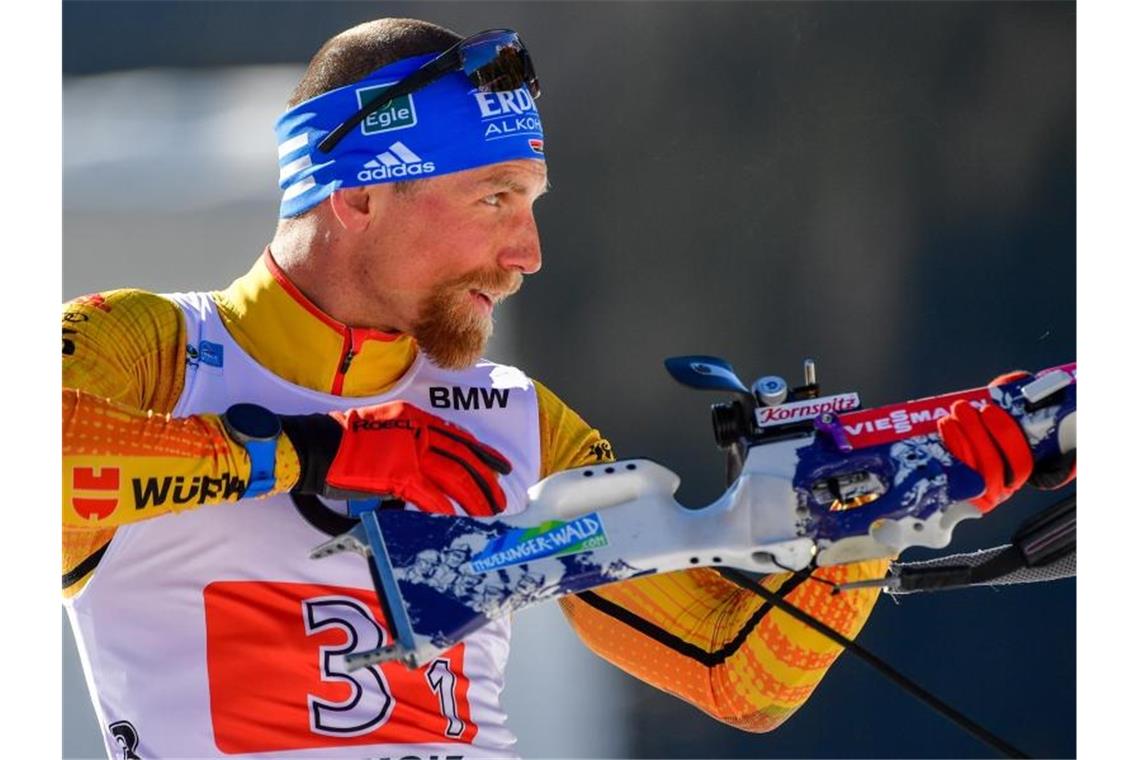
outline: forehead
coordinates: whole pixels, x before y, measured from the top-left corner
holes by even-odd
[[[472,186],[503,187],[516,189],[521,191],[544,192],[548,185],[547,171],[545,162],[537,159],[514,159],[458,173],[463,183]]]

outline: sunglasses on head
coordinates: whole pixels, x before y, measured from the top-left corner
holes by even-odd
[[[414,92],[452,72],[461,70],[476,89],[483,92],[499,92],[516,90],[525,86],[533,98],[537,99],[541,93],[533,63],[518,33],[508,29],[496,29],[481,32],[461,40],[412,73],[388,88],[329,133],[317,146],[322,153],[329,153],[352,130],[372,114],[380,110],[397,98]]]

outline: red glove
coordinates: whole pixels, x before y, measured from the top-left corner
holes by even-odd
[[[938,420],[938,431],[945,445],[952,455],[976,471],[983,478],[985,489],[982,494],[971,500],[984,514],[1006,500],[1027,482],[1039,488],[1051,489],[1060,487],[1074,478],[1076,473],[1075,452],[1058,463],[1035,466],[1031,451],[1020,425],[1005,410],[986,402],[979,410],[964,401],[957,401],[951,407],[949,415]],[[1029,376],[1025,371],[1014,371],[995,378],[989,385],[1001,385]]]
[[[498,452],[475,439],[468,431],[403,401],[323,415],[282,416],[282,428],[294,444],[302,464],[302,474],[294,491],[342,498],[361,495],[385,494],[408,501],[424,511],[452,514],[456,513],[448,497],[459,503],[472,516],[491,516],[506,508],[506,497],[496,479],[511,472],[511,463]]]

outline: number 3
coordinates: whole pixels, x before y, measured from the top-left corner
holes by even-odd
[[[370,732],[383,725],[390,716],[394,702],[384,674],[378,667],[368,667],[351,674],[337,667],[343,665],[343,655],[377,648],[387,644],[386,634],[367,608],[355,599],[341,598],[310,600],[304,601],[306,633],[311,634],[330,626],[344,630],[348,637],[347,643],[341,647],[320,646],[321,677],[323,681],[340,680],[351,684],[353,692],[349,699],[339,703],[327,702],[309,694],[310,725],[314,733],[332,736],[355,736]]]
[[[375,730],[386,723],[395,704],[388,682],[378,666],[372,666],[350,673],[343,669],[343,655],[379,648],[388,644],[388,635],[369,609],[358,601],[347,597],[309,599],[303,602],[306,634],[310,635],[331,626],[345,631],[348,639],[344,645],[319,647],[321,681],[347,681],[352,687],[352,694],[346,701],[334,703],[309,695],[310,726],[313,732],[329,736],[358,736]],[[447,719],[446,737],[457,738],[463,735],[466,725],[460,717],[456,693],[457,678],[447,657],[441,657],[434,660],[424,673],[428,686],[438,696],[441,715]]]

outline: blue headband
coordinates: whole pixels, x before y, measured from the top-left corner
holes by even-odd
[[[535,104],[526,88],[505,92],[478,92],[462,72],[453,72],[413,93],[398,98],[370,116],[326,154],[316,148],[323,138],[382,91],[436,56],[429,54],[398,61],[351,85],[330,91],[295,106],[280,117],[275,126],[282,193],[280,218],[293,217],[313,207],[340,188],[438,176],[513,159],[544,158],[543,130]]]

